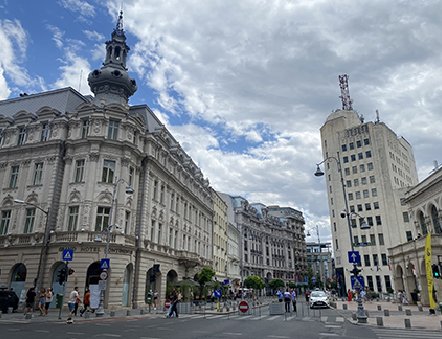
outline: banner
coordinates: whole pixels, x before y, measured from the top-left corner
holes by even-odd
[[[437,305],[433,297],[434,285],[433,277],[432,272],[432,263],[431,259],[432,254],[431,245],[431,234],[427,233],[425,245],[425,262],[426,274],[428,291],[429,297],[430,309],[435,310],[437,306]]]

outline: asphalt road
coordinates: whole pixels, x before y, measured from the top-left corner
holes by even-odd
[[[368,328],[360,327],[347,322],[333,310],[324,310],[324,311],[304,315],[271,316],[264,312],[243,316],[235,315],[231,316],[213,314],[201,315],[182,315],[178,318],[167,319],[162,315],[155,315],[146,317],[122,318],[92,318],[88,320],[76,321],[72,324],[67,324],[63,321],[50,322],[18,323],[0,324],[0,336],[8,339],[65,338],[63,339],[105,338],[162,339],[178,338],[183,339],[212,338],[251,338],[255,339],[322,338],[376,338],[375,334]]]

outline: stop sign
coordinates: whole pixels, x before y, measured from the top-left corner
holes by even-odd
[[[249,306],[247,302],[248,301],[242,300],[239,304],[239,310],[244,313],[248,311],[249,310]]]

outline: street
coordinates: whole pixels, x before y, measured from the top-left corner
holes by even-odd
[[[347,321],[334,310],[326,310],[316,311],[297,316],[293,314],[270,316],[264,307],[261,314],[257,313],[248,315],[205,314],[183,314],[178,318],[166,319],[163,314],[152,314],[136,317],[124,317],[79,319],[69,326],[64,320],[19,322],[2,322],[0,328],[5,338],[33,339],[38,338],[56,338],[78,339],[86,337],[101,338],[165,339],[174,337],[183,339],[206,338],[244,338],[265,339],[272,338],[276,339],[295,338],[378,338],[372,327],[355,325]],[[384,338],[410,337],[431,338],[437,338],[441,334],[422,331],[407,331],[408,335],[397,335],[391,329]]]

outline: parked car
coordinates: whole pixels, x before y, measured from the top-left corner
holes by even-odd
[[[312,309],[318,307],[316,308],[321,308],[321,307],[325,308],[329,308],[330,307],[329,302],[329,297],[327,293],[323,291],[318,290],[316,291],[312,291],[310,295],[309,302],[311,310]]]
[[[15,292],[11,291],[8,289],[0,289],[0,310],[3,314],[8,312],[8,308],[12,308],[14,312],[18,309],[19,299],[15,293]]]

